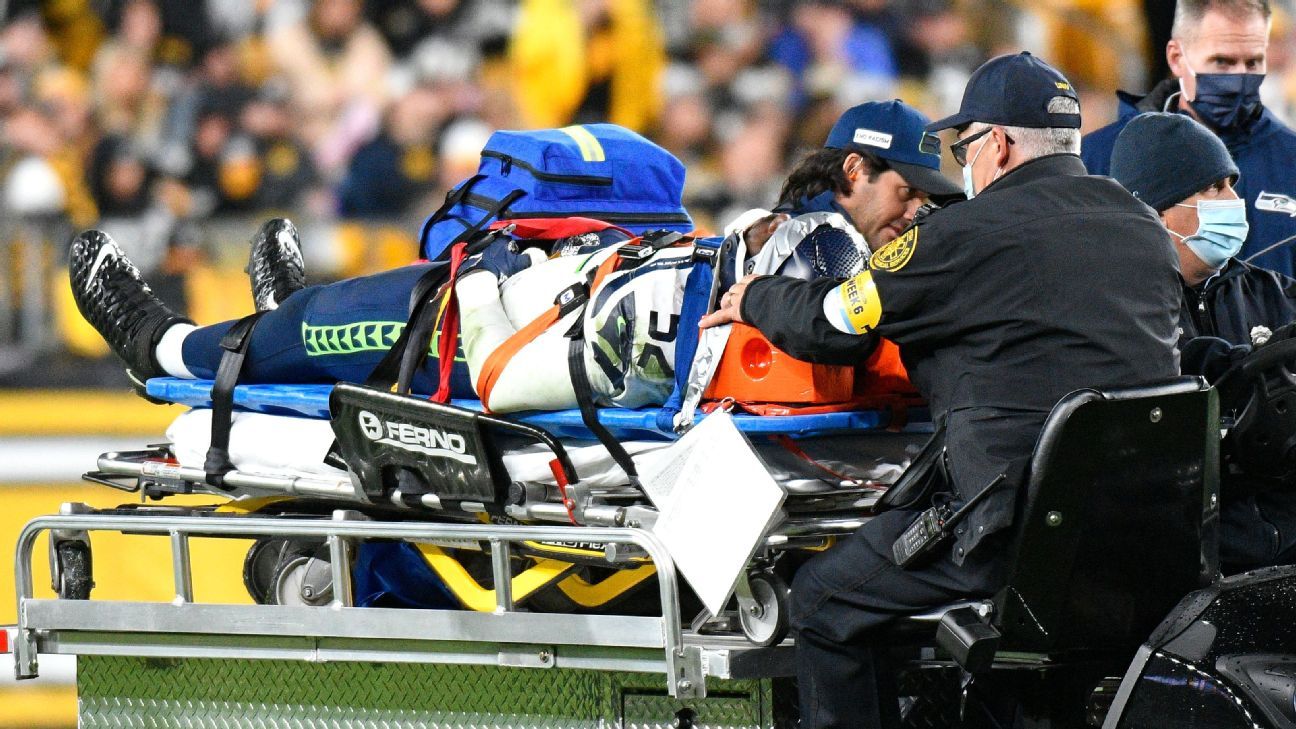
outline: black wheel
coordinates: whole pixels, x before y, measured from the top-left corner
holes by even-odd
[[[56,544],[56,555],[58,563],[59,578],[57,592],[60,599],[77,600],[88,600],[94,585],[92,573],[92,562],[89,544],[79,541],[67,541]]]
[[[748,575],[749,594],[744,595],[740,589],[738,600],[738,618],[744,634],[750,642],[762,647],[777,645],[785,639],[789,630],[789,614],[790,587],[782,578],[772,572],[761,571]]]
[[[245,588],[257,604],[316,605],[327,604],[332,598],[331,572],[327,546],[320,540],[295,540],[280,538],[258,539],[249,550],[245,559],[243,574]]]

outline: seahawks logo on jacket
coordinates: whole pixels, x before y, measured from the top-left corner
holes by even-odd
[[[1272,193],[1261,191],[1254,204],[1255,209],[1265,211],[1283,213],[1296,218],[1296,200],[1287,195]]]

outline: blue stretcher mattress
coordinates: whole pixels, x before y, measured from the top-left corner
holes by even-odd
[[[735,421],[740,430],[749,434],[783,434],[795,437],[805,437],[835,432],[877,430],[887,427],[891,414],[884,410],[861,410],[811,415],[763,416],[736,413]],[[237,409],[272,414],[324,419],[329,418],[328,399],[333,385],[321,384],[301,384],[289,385],[256,384],[236,386],[234,396]],[[675,434],[658,426],[658,408],[634,410],[615,408],[599,409],[599,419],[616,437],[624,439],[676,438]],[[150,396],[165,401],[195,407],[210,407],[212,381],[169,378],[157,378],[147,381],[147,391]],[[559,438],[590,439],[594,437],[584,426],[578,409],[558,411],[537,411],[511,414],[510,418],[545,429]],[[480,400],[452,400],[454,406],[481,411]]]

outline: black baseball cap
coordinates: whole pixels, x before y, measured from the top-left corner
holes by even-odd
[[[1056,110],[1058,98],[1067,98],[1079,103],[1077,94],[1067,79],[1056,69],[1028,52],[1012,55],[1003,55],[986,62],[973,73],[966,86],[959,111],[953,115],[929,124],[926,128],[929,133],[951,128],[963,128],[974,122],[998,125],[1031,128],[1080,128],[1081,114]]]
[[[884,160],[912,187],[933,196],[961,195],[962,189],[940,173],[940,139],[924,130],[929,120],[921,112],[898,100],[884,102],[869,102],[855,106],[843,113],[830,132],[824,147],[870,153]]]

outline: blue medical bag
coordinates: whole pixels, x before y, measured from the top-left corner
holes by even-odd
[[[423,257],[434,261],[454,243],[465,240],[497,219],[580,216],[616,224],[637,234],[660,229],[691,233],[694,224],[681,202],[686,168],[671,153],[631,130],[612,124],[588,124],[557,129],[495,132],[482,150],[478,173],[452,189],[443,205],[426,220],[419,238]]]

